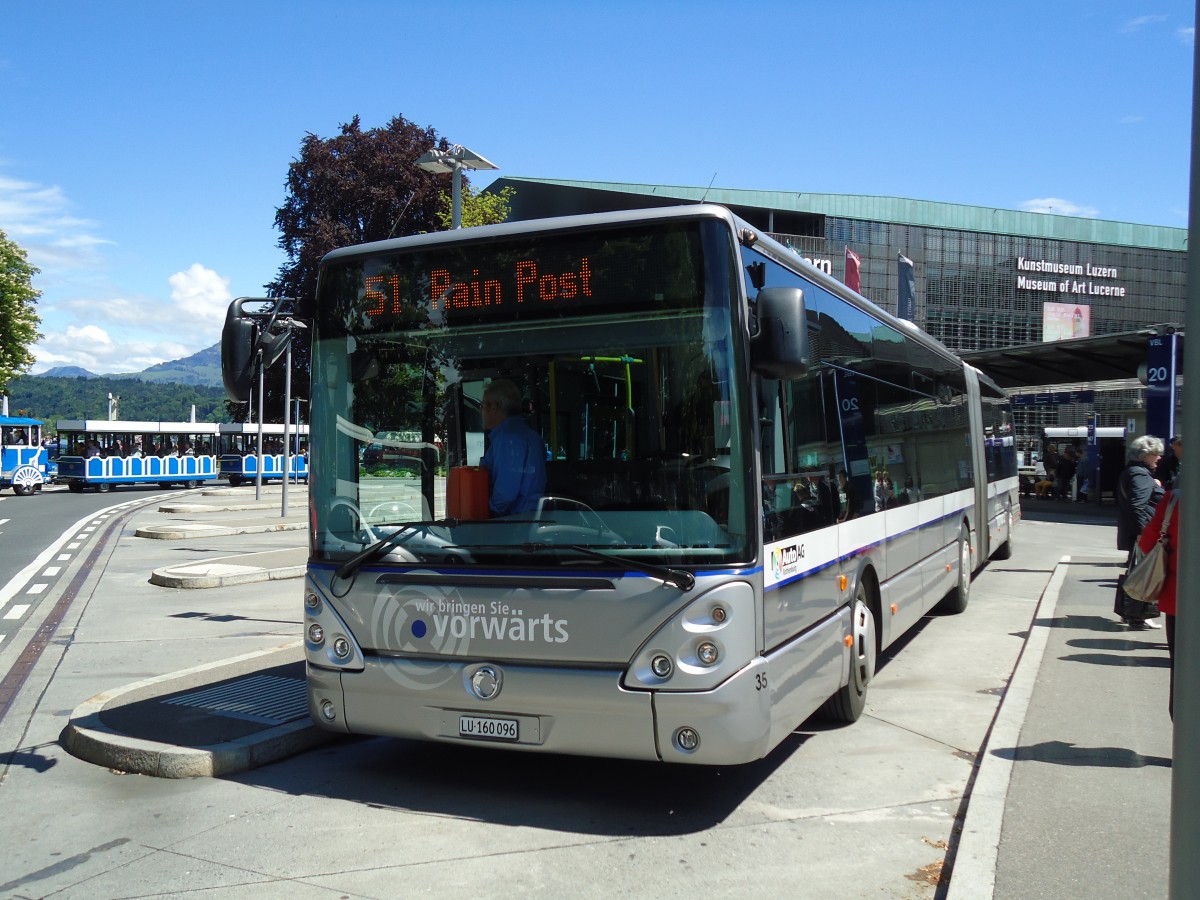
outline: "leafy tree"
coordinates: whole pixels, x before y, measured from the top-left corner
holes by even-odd
[[[461,226],[465,228],[505,222],[508,218],[515,189],[509,186],[496,193],[475,193],[464,183],[462,190]],[[449,230],[452,226],[453,201],[451,193],[442,193],[442,207],[438,213],[439,222],[443,230]]]
[[[41,321],[34,308],[40,293],[32,287],[32,278],[39,270],[28,263],[26,252],[19,246],[8,239],[4,231],[0,229],[0,389],[4,389],[10,380],[29,370],[35,360],[30,348],[41,336],[37,329]]]
[[[339,247],[396,237],[442,230],[441,210],[448,207],[449,178],[419,169],[414,161],[432,148],[448,150],[451,145],[432,128],[422,128],[397,115],[385,127],[363,130],[357,115],[333,138],[321,138],[309,132],[302,141],[298,157],[288,166],[286,202],[276,211],[275,223],[280,232],[279,245],[288,258],[266,290],[271,297],[292,297],[305,304],[315,296],[319,261],[328,252]],[[281,421],[284,373],[281,366],[274,366],[265,375],[264,419]],[[309,346],[298,336],[293,348],[293,396],[308,397]],[[246,404],[228,404],[231,417],[244,419]]]

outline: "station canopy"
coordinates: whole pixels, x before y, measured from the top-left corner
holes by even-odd
[[[970,352],[961,354],[964,360],[982,371],[1003,388],[1013,391],[1054,385],[1096,383],[1139,378],[1139,368],[1147,363],[1148,343],[1151,337],[1175,333],[1179,336],[1178,355],[1182,372],[1183,325],[1159,324],[1128,332]]]

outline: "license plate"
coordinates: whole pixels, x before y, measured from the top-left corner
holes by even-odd
[[[471,716],[462,715],[459,722],[459,734],[464,737],[493,739],[515,741],[519,739],[518,726],[518,721],[514,719]]]

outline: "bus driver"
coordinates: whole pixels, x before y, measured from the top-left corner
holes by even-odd
[[[544,494],[546,483],[545,461],[546,451],[542,437],[527,424],[521,414],[522,401],[520,392],[514,383],[506,379],[495,379],[488,384],[483,393],[482,414],[484,431],[489,433],[489,444],[479,464],[489,472],[490,490],[489,510],[491,514],[497,516],[533,511]]]

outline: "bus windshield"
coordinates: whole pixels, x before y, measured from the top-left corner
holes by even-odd
[[[375,544],[389,564],[535,566],[551,563],[602,567],[606,559],[645,565],[725,565],[753,560],[747,448],[743,381],[732,374],[744,370],[739,281],[732,232],[722,220],[698,217],[471,241],[468,233],[388,251],[387,245],[340,251],[323,262],[314,321],[312,397],[313,459],[313,558],[344,562]]]

